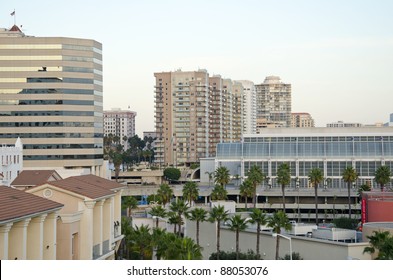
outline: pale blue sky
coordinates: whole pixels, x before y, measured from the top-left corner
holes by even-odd
[[[77,0],[13,1],[0,1],[0,27],[11,27],[14,19],[9,15],[15,8],[17,24],[23,26],[23,30],[27,35],[73,37],[95,39],[103,44],[104,74],[104,109],[115,107],[125,109],[129,106],[138,113],[136,121],[137,132],[141,137],[143,131],[154,130],[154,72],[169,71],[179,68],[185,71],[206,68],[210,74],[220,74],[226,78],[251,80],[255,83],[261,83],[267,75],[279,75],[284,82],[292,84],[293,112],[310,112],[319,126],[325,126],[327,122],[342,121],[367,123],[386,122],[393,110],[393,1],[328,0],[324,1],[308,0],[286,0],[190,1],[181,0],[143,1],[114,0],[110,1]]]

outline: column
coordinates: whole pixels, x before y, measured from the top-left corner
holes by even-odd
[[[103,238],[102,236],[104,248],[103,249],[103,254],[107,253],[111,250],[111,246],[113,242],[114,229],[113,210],[114,198],[112,197],[105,201],[103,208]]]
[[[9,259],[13,260],[15,259],[22,260],[26,260],[27,256],[26,252],[27,238],[27,228],[30,222],[31,218],[29,218],[14,224],[11,229],[9,233]]]
[[[94,219],[93,226],[94,230],[93,233],[93,257],[95,258],[102,255],[103,253],[102,247],[103,239],[103,207],[105,200],[106,199],[104,199],[99,201],[95,204],[94,211]]]
[[[80,246],[80,259],[83,260],[90,260],[92,259],[93,251],[93,228],[94,206],[96,202],[96,201],[85,201],[84,204],[85,204],[85,208],[82,217],[80,225],[80,238],[79,242]]]
[[[56,255],[57,251],[57,220],[58,212],[54,212],[56,213],[52,213],[48,214],[45,220],[44,225],[44,236],[43,243],[44,247],[43,254],[43,259],[46,260],[55,260],[57,259]]]
[[[0,260],[6,260],[8,259],[9,243],[9,232],[13,224],[14,223],[8,223],[0,227]]]
[[[27,259],[32,260],[42,260],[43,258],[43,250],[44,228],[44,222],[47,215],[48,214],[44,214],[39,216],[32,219],[27,230]]]

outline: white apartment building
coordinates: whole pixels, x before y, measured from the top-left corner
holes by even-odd
[[[241,83],[243,87],[242,106],[242,134],[256,134],[256,89],[254,84],[252,81],[244,80],[238,80],[237,82]]]
[[[14,146],[5,145],[5,144],[1,145],[0,150],[0,185],[10,186],[11,182],[19,175],[23,168],[23,146],[20,138],[18,138]]]
[[[314,119],[312,117],[309,113],[300,112],[302,113],[292,113],[291,116],[291,127],[315,127]]]
[[[111,134],[114,136],[118,136],[120,140],[121,145],[123,145],[125,149],[128,149],[128,139],[135,136],[135,118],[137,114],[136,112],[129,110],[122,110],[119,108],[113,108],[110,110],[104,110],[104,135],[107,136]]]
[[[280,77],[276,76],[269,76],[265,78],[264,83],[255,85],[256,89],[257,117],[257,121],[269,124],[271,123],[274,124],[274,127],[291,127],[291,84],[286,84],[281,81]]]

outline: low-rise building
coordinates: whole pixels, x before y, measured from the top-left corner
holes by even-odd
[[[0,148],[0,184],[3,185],[10,186],[10,184],[18,175],[23,168],[23,147],[22,142],[20,138],[18,138],[14,146],[7,145],[3,144]]]
[[[0,186],[0,260],[55,260],[58,252],[57,229],[57,219],[59,211],[63,208],[63,204],[12,188],[5,186]]]

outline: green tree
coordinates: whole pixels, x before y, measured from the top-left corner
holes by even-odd
[[[291,180],[290,167],[287,163],[283,163],[278,167],[277,174],[277,182],[280,186],[281,184],[282,191],[283,209],[284,213],[286,212],[285,205],[285,186],[289,185]]]
[[[318,225],[319,224],[318,219],[318,189],[319,185],[323,180],[324,179],[322,170],[318,168],[314,168],[312,169],[311,169],[308,175],[308,178],[312,185],[313,185],[315,192],[315,205],[316,221],[316,225]]]
[[[249,179],[253,186],[253,204],[255,209],[256,207],[256,202],[257,204],[256,197],[256,191],[257,185],[263,182],[265,177],[260,167],[256,165],[254,165],[248,170],[247,175],[247,179],[248,181]]]
[[[375,180],[381,187],[381,192],[385,191],[384,190],[385,185],[389,183],[391,179],[391,172],[388,166],[381,166],[376,170],[375,175]]]
[[[167,184],[162,184],[159,187],[158,191],[157,189],[157,195],[160,202],[165,207],[168,202],[170,202],[171,199],[173,195],[173,191],[171,187]]]
[[[172,225],[173,225],[173,233],[176,234],[177,234],[177,226],[182,223],[182,218],[178,216],[176,212],[170,211],[168,214],[168,223]]]
[[[215,206],[211,209],[210,214],[210,219],[209,217],[210,222],[216,222],[216,245],[217,251],[216,249],[217,255],[217,259],[219,259],[220,247],[220,228],[221,230],[220,224],[221,222],[225,222],[228,218],[228,211],[225,211],[225,210],[224,206],[220,206]]]
[[[200,224],[201,222],[205,222],[207,219],[208,213],[205,209],[201,208],[195,208],[191,210],[188,215],[188,219],[196,222],[196,239],[197,245],[200,245],[199,240]]]
[[[184,184],[182,192],[183,192],[183,199],[187,200],[189,202],[189,206],[192,206],[192,202],[193,202],[198,198],[199,194],[199,189],[197,183],[192,181],[189,181]]]
[[[210,172],[206,171],[205,174],[207,174],[209,179],[209,188],[211,186],[211,182],[213,178],[214,174],[214,172]]]
[[[260,258],[260,238],[261,226],[267,224],[268,220],[265,212],[258,208],[254,208],[251,214],[250,215],[250,223],[255,224],[256,222],[257,226],[257,232],[256,249],[256,253],[259,258]]]
[[[162,205],[155,205],[157,206],[153,206],[149,212],[148,212],[151,216],[156,217],[156,226],[154,227],[158,228],[159,222],[159,218],[165,218],[167,216],[167,212],[165,208],[164,209]]]
[[[216,185],[212,191],[211,194],[211,200],[225,200],[227,199],[227,195],[228,193],[226,189],[220,185]]]
[[[188,211],[190,207],[188,206],[187,205],[184,200],[180,199],[179,199],[176,201],[171,203],[170,208],[170,210],[177,214],[178,229],[178,233],[180,236],[181,232],[181,228],[182,224],[184,224],[182,216],[184,215],[186,216]]]
[[[129,241],[130,253],[136,255],[141,260],[148,260],[152,259],[152,237],[150,233],[150,229],[149,226],[141,225],[140,227],[136,226],[135,225],[135,229],[132,230],[131,234],[131,238]]]
[[[349,166],[345,168],[342,175],[343,180],[347,183],[348,195],[348,207],[349,219],[351,219],[351,197],[350,193],[352,184],[357,180],[358,176],[357,172],[356,171],[352,166]]]
[[[248,179],[246,179],[240,186],[239,193],[241,196],[245,198],[245,208],[247,212],[248,206],[248,197],[252,197],[254,193],[254,188],[252,182]]]
[[[282,211],[278,211],[273,214],[274,215],[268,218],[268,226],[272,228],[273,233],[280,234],[281,234],[281,228],[283,228],[287,231],[291,230],[292,226],[289,220],[287,215]],[[276,254],[275,259],[278,260],[279,258],[279,246],[280,240],[279,235],[277,235],[276,240]]]
[[[229,171],[225,166],[221,166],[216,169],[214,173],[214,183],[219,185],[223,188],[225,189],[226,184],[228,184],[230,180],[230,175]]]
[[[338,228],[340,228],[352,230],[356,230],[358,226],[358,220],[356,219],[350,219],[347,217],[338,217],[340,218],[333,219],[332,223]]]
[[[371,191],[371,189],[370,185],[366,184],[363,184],[359,186],[358,189],[358,195],[360,200],[362,197],[362,193],[365,192]]]
[[[131,213],[132,209],[136,209],[138,205],[138,202],[136,198],[132,196],[125,196],[123,197],[122,198],[122,209],[128,210],[127,211],[127,216],[130,217],[131,217]]]
[[[118,177],[120,172],[120,167],[123,161],[123,159],[122,154],[118,152],[113,152],[113,151],[109,153],[110,158],[114,166],[115,170],[115,174],[116,182],[118,181]]]
[[[236,259],[239,259],[239,239],[240,231],[242,231],[246,229],[247,227],[247,222],[245,218],[243,218],[238,214],[236,214],[229,219],[230,226],[229,226],[231,230],[235,231],[236,235]]]
[[[376,260],[393,260],[393,237],[390,233],[389,231],[373,231],[373,235],[371,236],[366,236],[369,240],[370,246],[365,247],[363,253],[377,254]]]
[[[180,178],[181,174],[180,170],[176,168],[170,167],[169,167],[164,170],[163,174],[166,179],[166,180],[171,181],[176,181]]]

